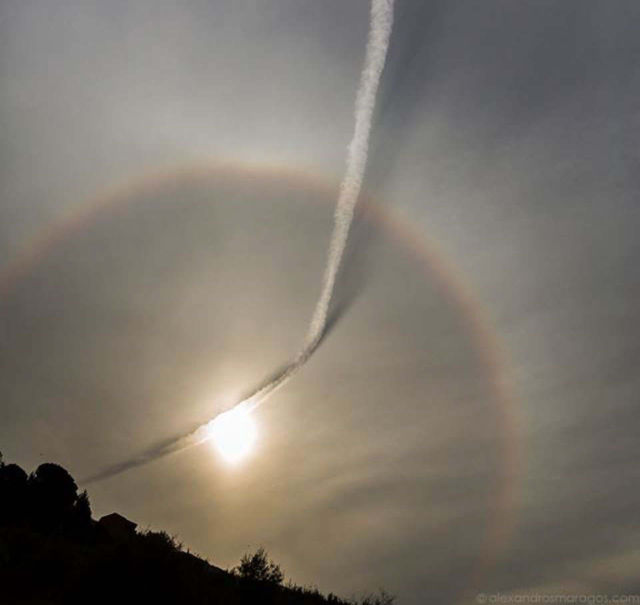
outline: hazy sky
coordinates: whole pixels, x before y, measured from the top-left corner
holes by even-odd
[[[463,594],[536,591],[610,594],[639,593],[640,533],[638,362],[640,111],[640,4],[634,1],[397,1],[395,24],[379,97],[365,187],[372,206],[358,219],[338,293],[344,313],[305,369],[255,413],[261,437],[253,455],[232,469],[207,444],[90,486],[94,515],[117,511],[143,526],[166,530],[220,567],[232,566],[246,550],[263,545],[294,580],[347,596],[383,585],[405,605],[453,602]],[[0,451],[30,471],[41,461],[59,462],[79,479],[221,411],[291,357],[301,345],[319,288],[366,40],[369,3],[355,0],[223,0],[67,1],[3,0],[0,8]]]

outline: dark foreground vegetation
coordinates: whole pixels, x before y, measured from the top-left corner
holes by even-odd
[[[80,493],[71,475],[58,464],[44,463],[29,475],[16,464],[4,464],[0,454],[0,605],[148,604],[267,605],[390,605],[394,600],[383,592],[375,596],[364,597],[357,601],[341,599],[331,594],[324,596],[315,589],[284,582],[284,574],[263,549],[245,555],[233,570],[223,570],[188,552],[165,532],[135,531],[135,524],[114,513],[97,521],[93,520],[87,491]]]

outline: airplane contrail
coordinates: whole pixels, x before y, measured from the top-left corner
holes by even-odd
[[[392,28],[394,0],[372,0],[365,61],[361,75],[355,103],[355,123],[353,135],[348,147],[345,172],[340,186],[339,195],[334,214],[334,223],[320,292],[302,348],[290,362],[270,376],[247,396],[232,408],[251,412],[276,390],[281,387],[302,367],[317,348],[326,334],[329,310],[337,278],[362,184],[367,160],[371,126],[379,82],[385,63]],[[125,461],[107,468],[81,482],[85,484],[107,478],[166,455],[207,441],[208,428],[220,415],[181,435],[166,440]]]
[[[342,181],[334,215],[334,224],[322,284],[321,292],[315,307],[303,347],[293,360],[274,379],[238,405],[253,410],[274,391],[288,381],[295,372],[303,366],[319,345],[325,332],[329,308],[333,294],[336,280],[344,253],[356,205],[360,192],[367,160],[371,126],[376,96],[381,74],[385,63],[393,21],[393,0],[372,0],[369,32],[366,51],[365,64],[361,74],[355,105],[355,123],[354,132],[348,148],[345,173]]]

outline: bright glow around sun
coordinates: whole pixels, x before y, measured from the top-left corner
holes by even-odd
[[[207,427],[207,433],[218,451],[227,462],[234,464],[247,456],[253,449],[257,436],[257,429],[253,419],[248,411],[241,409],[233,409],[216,417]]]

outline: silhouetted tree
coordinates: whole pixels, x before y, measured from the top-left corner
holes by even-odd
[[[26,520],[28,507],[28,487],[27,474],[22,468],[15,464],[11,464],[5,465],[3,462],[0,466],[0,525],[17,525],[21,524]]]
[[[43,463],[29,477],[29,488],[31,493],[33,522],[35,527],[46,532],[66,526],[73,525],[76,504],[78,500],[77,485],[69,473],[61,466],[51,463]]]
[[[269,583],[278,585],[282,583],[284,575],[280,567],[267,557],[267,553],[261,546],[256,552],[251,555],[247,553],[241,558],[240,565],[234,569],[236,574],[245,579]]]
[[[361,600],[360,605],[392,605],[396,598],[389,594],[384,590],[381,589],[377,595],[370,595],[366,596]]]
[[[93,524],[91,507],[87,491],[83,490],[78,496],[74,504],[71,523],[76,532],[81,534],[86,533],[91,529]]]

